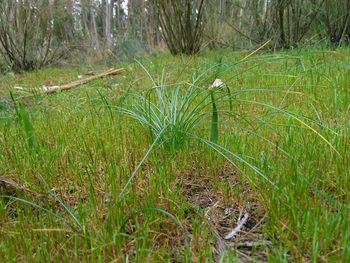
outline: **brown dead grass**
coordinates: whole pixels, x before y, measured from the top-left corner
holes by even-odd
[[[256,193],[252,191],[249,183],[247,179],[238,173],[236,169],[229,163],[225,163],[224,167],[217,172],[217,177],[213,179],[212,175],[207,175],[204,168],[199,173],[194,169],[185,173],[183,181],[183,193],[194,206],[204,210],[205,219],[211,230],[215,238],[214,248],[215,258],[217,262],[225,251],[231,249],[236,255],[241,262],[263,262],[267,261],[267,254],[271,243],[266,239],[262,233],[262,229],[266,212],[262,206],[257,200]],[[249,214],[248,220],[244,225],[238,235],[230,240],[223,239],[230,231],[236,227],[239,216],[246,212]],[[224,184],[231,190],[229,195],[215,184]]]

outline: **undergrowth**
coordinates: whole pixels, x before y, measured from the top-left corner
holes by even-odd
[[[21,190],[1,185],[0,226],[0,257],[6,261],[45,261],[49,256],[52,261],[134,262],[149,261],[153,262],[178,261],[210,262],[216,259],[215,235],[206,217],[208,210],[196,206],[182,189],[190,182],[210,181],[225,208],[234,206],[247,209],[254,215],[256,208],[250,204],[254,200],[265,213],[263,223],[256,228],[272,245],[263,249],[264,259],[272,261],[350,261],[349,212],[350,160],[348,152],[350,145],[350,97],[348,86],[350,82],[348,50],[329,51],[323,50],[297,50],[273,54],[267,53],[241,54],[219,49],[196,57],[148,56],[137,62],[123,65],[128,73],[113,80],[99,80],[79,89],[43,97],[21,98],[23,94],[13,94],[12,101],[5,91],[15,84],[15,80],[8,76],[2,77],[3,101],[0,118],[0,176],[11,179],[46,197],[38,198]],[[42,77],[53,83],[58,73],[64,70],[49,69],[19,77],[21,82],[40,83]],[[239,250],[227,248],[220,256],[223,262],[242,256]],[[236,181],[232,183],[217,174],[228,161],[236,172],[226,176]],[[216,78],[222,79],[225,85],[214,89],[208,89]],[[63,76],[71,76],[74,72],[66,72]],[[235,227],[234,222],[226,231]]]

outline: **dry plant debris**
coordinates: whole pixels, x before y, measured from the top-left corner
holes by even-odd
[[[232,249],[236,254],[240,262],[267,262],[267,253],[272,243],[266,239],[262,233],[261,227],[263,223],[265,213],[264,209],[255,199],[247,181],[244,177],[239,175],[237,171],[230,164],[226,163],[224,168],[219,173],[219,180],[233,188],[238,187],[247,190],[235,197],[226,197],[222,191],[215,188],[213,181],[205,175],[204,169],[199,172],[199,176],[189,172],[185,175],[184,186],[184,193],[192,204],[204,210],[206,219],[215,238],[215,259],[218,263],[226,250]]]

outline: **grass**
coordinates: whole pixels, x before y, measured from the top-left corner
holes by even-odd
[[[252,55],[227,50],[207,51],[196,57],[172,57],[166,54],[148,56],[137,62],[120,65],[127,69],[123,76],[96,81],[77,89],[44,97],[21,98],[21,94],[13,94],[17,107],[12,104],[8,89],[16,85],[31,88],[49,83],[56,84],[75,78],[88,69],[64,68],[50,68],[35,72],[0,77],[0,176],[11,179],[34,191],[47,194],[47,198],[39,199],[17,189],[0,188],[0,194],[11,198],[0,198],[0,261],[5,262],[25,261],[36,262],[46,261],[49,257],[52,261],[113,262],[163,262],[167,261],[192,262],[232,261],[236,258],[277,262],[350,262],[350,256],[350,154],[350,76],[349,49],[331,51],[314,49],[272,53],[258,52]],[[240,209],[249,212],[250,220],[234,242],[227,242],[223,253],[218,253],[216,232],[223,236],[235,227]],[[216,91],[214,101],[208,88],[215,78],[223,79],[231,93]],[[264,242],[247,250],[238,245],[248,240]],[[161,84],[161,95],[153,87]]]

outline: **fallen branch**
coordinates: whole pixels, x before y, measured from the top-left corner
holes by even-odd
[[[83,79],[71,82],[66,84],[46,87],[45,85],[40,91],[40,93],[49,94],[59,91],[71,89],[82,85],[97,79],[103,78],[120,74],[124,69],[122,68],[120,69],[111,69],[107,71],[101,73],[97,75],[93,76]]]
[[[43,198],[44,196],[44,195],[31,190],[22,185],[21,185],[14,181],[10,179],[4,177],[0,177],[0,193],[1,195],[3,191],[8,192],[6,191],[19,190],[26,192],[31,195],[39,198]],[[4,186],[4,188],[1,187]],[[7,192],[6,194],[8,194]]]

